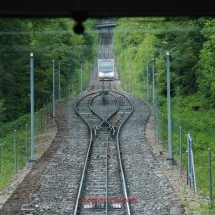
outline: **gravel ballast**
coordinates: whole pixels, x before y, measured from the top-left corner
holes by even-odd
[[[86,126],[80,118],[74,113],[74,105],[80,97],[80,95],[69,99],[59,107],[63,120],[60,121],[62,131],[58,127],[58,132],[51,145],[57,141],[57,146],[51,150],[52,156],[48,159],[49,154],[47,152],[44,161],[46,158],[46,164],[39,160],[31,172],[36,168],[44,168],[44,170],[29,174],[26,176],[36,178],[29,188],[28,186],[23,187],[21,182],[19,187],[11,196],[1,209],[1,214],[17,214],[21,215],[28,214],[65,214],[73,214],[74,204],[75,201],[86,150],[88,143]],[[131,117],[123,128],[121,135],[121,152],[124,168],[128,189],[129,197],[138,199],[138,202],[131,203],[132,214],[175,214],[184,214],[184,210],[178,198],[169,182],[161,169],[161,165],[155,157],[146,138],[145,131],[147,122],[151,113],[149,106],[138,98],[130,94],[128,94],[134,105],[134,112]],[[23,183],[30,183],[30,181],[23,180]],[[18,197],[22,194],[22,198]]]

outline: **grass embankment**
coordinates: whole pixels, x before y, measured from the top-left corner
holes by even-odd
[[[211,158],[212,188],[212,194],[213,200],[215,199],[215,131],[215,110],[208,107],[206,102],[201,95],[197,94],[185,97],[178,97],[172,98],[171,103],[171,116],[173,123],[174,123],[182,127],[183,133],[183,144],[182,149],[183,163],[183,167],[187,168],[187,146],[186,137],[189,132],[193,142],[193,147],[195,167],[197,187],[197,193],[203,195],[207,199],[209,199],[210,192],[209,169],[209,147],[211,152]],[[208,212],[206,214],[215,214],[215,207],[211,208],[209,203],[209,205],[200,204],[200,207]],[[174,136],[174,129],[173,131],[173,143],[176,142],[175,146],[172,147],[177,151],[179,147],[179,140],[178,135]],[[161,104],[160,108],[162,113],[167,113],[165,98],[164,100]],[[214,201],[210,204],[214,205]]]
[[[1,167],[0,178],[0,190],[3,190],[8,184],[12,176],[15,172],[17,168],[18,169],[24,166],[26,161],[26,124],[30,125],[29,124],[30,118],[30,114],[23,116],[12,122],[7,123],[1,126],[1,135],[0,139],[1,149],[1,162],[0,169]],[[16,153],[15,150],[14,143],[16,142]],[[28,137],[29,135],[29,127],[28,129]],[[29,146],[28,148],[28,155],[29,153]],[[16,158],[16,165],[15,162],[15,156]],[[29,145],[29,140],[28,143]],[[16,166],[17,163],[17,167]]]
[[[211,155],[211,161],[212,179],[215,179],[215,118],[215,109],[209,109],[206,105],[205,101],[200,95],[196,94],[196,95],[186,97],[182,97],[173,99],[172,108],[173,109],[172,113],[173,119],[176,123],[181,125],[186,131],[190,133],[193,141],[193,146],[195,165],[197,181],[197,187],[199,192],[208,196],[209,194],[209,179],[208,156],[208,150],[210,147]],[[214,181],[211,185],[215,185],[215,180],[211,180]],[[215,198],[215,194],[214,192],[213,198]]]
[[[215,148],[215,109],[208,107],[208,106],[205,100],[202,96],[198,94],[187,96],[180,96],[171,98],[171,109],[172,131],[172,150],[174,155],[174,159],[179,163],[180,159],[180,128],[181,126],[182,142],[182,166],[185,170],[187,167],[187,134],[189,133],[192,139],[193,143],[193,147],[195,167],[197,186],[197,193],[204,196],[209,200],[210,193],[209,170],[209,165],[208,161],[209,157],[208,149],[210,148],[211,154],[211,162],[212,184],[212,195],[213,199],[212,203],[210,204],[200,204],[199,208],[204,211],[203,214],[215,214]],[[164,97],[158,97],[158,116],[159,120],[155,122],[159,124],[159,139],[164,142],[166,148],[168,148],[167,104],[167,99]],[[133,93],[144,100],[146,98],[143,98],[144,93],[136,91]],[[214,206],[211,208],[211,204]]]
[[[30,124],[30,114],[26,114],[26,115],[19,117],[17,120],[3,124],[0,128],[1,133],[0,140],[0,171],[0,191],[7,187],[11,179],[13,174],[17,172],[20,168],[24,167],[30,159],[30,143],[31,145],[30,136],[30,129],[31,131]],[[36,143],[38,137],[42,133],[48,129],[47,126],[50,120],[50,115],[49,117],[46,111],[40,110],[35,116],[34,123],[35,121],[34,130],[34,142]],[[34,151],[34,156],[41,152],[35,146]]]

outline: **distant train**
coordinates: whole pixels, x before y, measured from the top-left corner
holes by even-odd
[[[115,79],[114,62],[114,60],[112,59],[99,59],[98,62],[98,79],[101,81],[110,81]]]

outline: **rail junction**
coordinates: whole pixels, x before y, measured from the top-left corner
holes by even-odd
[[[174,210],[182,207],[180,202],[169,183],[163,174],[151,151],[144,134],[146,123],[150,115],[150,109],[144,101],[122,90],[117,75],[115,81],[97,81],[97,71],[94,69],[94,80],[93,87],[85,91],[75,98],[69,98],[59,107],[62,114],[57,116],[58,125],[64,127],[64,132],[57,135],[53,144],[59,140],[58,145],[50,150],[54,153],[49,160],[46,153],[46,156],[32,168],[33,173],[32,178],[38,177],[28,188],[28,180],[23,183],[6,203],[2,210],[4,215],[10,214],[25,215],[52,215],[56,214],[63,215],[71,214],[78,215],[118,215],[129,215],[133,214],[138,215],[153,214],[166,215],[170,214],[175,215]],[[112,50],[112,31],[106,26],[100,26],[102,30],[100,40],[98,58],[114,58],[114,54]],[[43,171],[37,170],[43,165]],[[62,117],[60,121],[58,117]]]

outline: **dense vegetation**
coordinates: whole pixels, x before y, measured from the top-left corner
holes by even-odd
[[[215,127],[215,76],[214,72],[215,68],[215,52],[214,48],[215,42],[215,19],[210,17],[143,17],[141,18],[122,18],[118,19],[117,26],[114,30],[114,45],[117,58],[117,67],[121,77],[121,84],[124,89],[133,93],[156,104],[162,114],[167,115],[167,97],[166,52],[168,51],[170,55],[171,95],[171,118],[173,123],[182,127],[185,135],[190,131],[193,142],[198,190],[208,196],[209,194],[208,171],[208,148],[212,149],[212,162],[213,182],[215,178],[214,170],[215,166],[215,147],[214,149]],[[155,101],[152,100],[152,60],[154,57],[155,85]],[[187,166],[186,139],[186,135],[183,147],[184,166]],[[148,71],[148,83],[149,99],[147,95],[147,69]],[[179,148],[179,139],[177,136],[177,147]]]
[[[34,52],[34,59],[35,105],[35,109],[39,109],[50,96],[52,91],[52,60],[55,60],[56,77],[57,77],[58,67],[58,62],[60,62],[61,70],[61,85],[64,86],[68,85],[79,78],[80,63],[89,64],[94,58],[96,54],[98,35],[96,34],[85,33],[82,35],[78,35],[73,32],[74,20],[62,18],[50,19],[5,19],[0,19],[0,26],[1,30],[0,35],[0,78],[0,119],[3,123],[14,120],[30,111],[30,52]],[[86,31],[95,29],[95,22],[97,21],[91,19],[84,22]]]
[[[152,99],[152,58],[155,58],[155,88],[158,101],[158,105],[161,109],[166,107],[166,92],[167,88],[166,79],[166,52],[169,51],[170,55],[171,89],[172,107],[172,117],[178,123],[182,123],[185,128],[190,131],[194,130],[201,131],[207,127],[214,128],[215,124],[213,110],[215,106],[215,80],[214,71],[215,65],[214,61],[215,57],[214,44],[215,19],[208,17],[202,17],[198,18],[194,17],[148,17],[143,18],[122,18],[117,21],[118,25],[114,30],[115,51],[117,58],[117,66],[121,74],[122,86],[133,92],[134,88],[138,86],[142,87],[142,91],[146,93],[146,72],[148,63],[150,99]],[[200,114],[208,112],[210,110],[210,117],[203,119],[201,115],[202,123],[197,118]],[[204,146],[212,147],[211,143],[204,141]],[[190,110],[189,114],[185,111],[185,107]]]
[[[35,142],[38,138],[38,135],[46,130],[46,126],[49,122],[52,105],[51,101],[53,81],[53,59],[54,61],[56,100],[56,104],[58,99],[58,85],[59,81],[58,74],[60,64],[61,99],[65,99],[65,97],[76,94],[80,92],[80,72],[82,63],[82,89],[85,90],[89,83],[91,68],[95,62],[98,46],[98,35],[95,26],[96,20],[90,19],[84,23],[85,31],[84,35],[78,35],[73,32],[74,21],[68,18],[44,19],[7,19],[0,19],[0,118],[0,190],[4,189],[8,184],[16,169],[22,168],[30,158],[30,97],[30,53],[33,52],[34,56],[34,89],[35,111]],[[35,149],[35,155],[41,152],[36,147]]]

